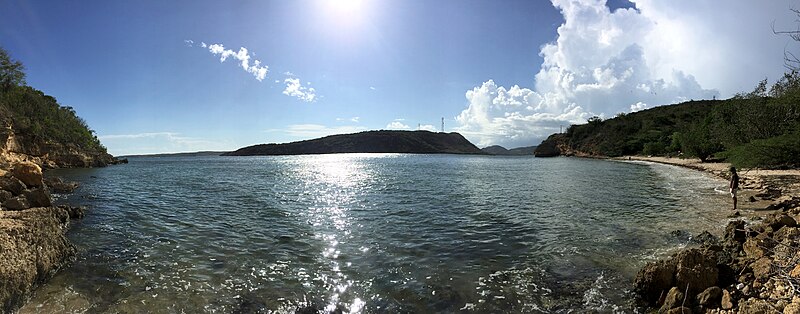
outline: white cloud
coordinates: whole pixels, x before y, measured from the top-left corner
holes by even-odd
[[[308,102],[314,102],[316,99],[316,90],[312,87],[306,87],[302,86],[299,78],[295,78],[289,77],[284,80],[286,87],[283,92],[283,94],[290,96],[296,97],[301,100]]]
[[[720,14],[720,3],[712,1],[669,1],[635,0],[637,9],[619,9],[611,12],[602,0],[553,0],[553,5],[560,10],[564,18],[555,41],[542,46],[540,54],[544,60],[540,70],[535,76],[533,88],[497,86],[491,79],[465,93],[469,105],[455,118],[460,125],[455,128],[480,146],[494,144],[513,146],[534,145],[548,135],[571,123],[581,123],[593,115],[609,117],[619,113],[695,99],[708,99],[721,96],[728,97],[739,91],[752,89],[756,82],[766,76],[776,78],[783,72],[782,63],[783,48],[788,39],[773,35],[770,29],[772,19],[780,18],[788,23],[793,21],[790,3],[786,1],[765,3],[749,1],[726,2],[724,14]]]
[[[370,86],[369,89],[374,91],[375,89],[376,91],[376,88],[372,86]]]
[[[285,130],[267,130],[270,132],[281,132],[293,137],[301,139],[317,138],[320,137],[337,134],[344,134],[360,132],[366,130],[366,128],[361,126],[343,126],[333,127],[317,124],[296,124],[294,125],[289,125]]]
[[[352,122],[357,123],[360,121],[360,117],[356,116],[357,117],[345,118],[336,118],[336,121],[348,121]]]
[[[250,65],[250,61],[251,57],[247,48],[241,46],[238,52],[225,48],[222,44],[212,44],[208,45],[202,41],[201,47],[206,48],[214,55],[220,55],[220,62],[225,62],[227,58],[232,57],[240,62],[240,66],[247,72],[252,74],[258,81],[262,81],[266,76],[268,72],[268,66],[263,64],[258,60],[254,60],[252,65]]]
[[[428,131],[435,132],[437,131],[433,125],[426,124],[424,125],[419,125],[418,128],[420,130],[424,130]]]
[[[184,43],[189,47],[193,47],[194,43],[194,41],[192,40],[184,40]]]
[[[631,112],[635,112],[643,110],[647,108],[649,106],[645,103],[641,102],[637,102],[637,103],[630,106],[630,110]]]
[[[387,123],[386,129],[391,130],[406,130],[410,129],[410,126],[407,125],[402,123],[402,122],[395,120],[397,121],[393,121],[388,124]]]

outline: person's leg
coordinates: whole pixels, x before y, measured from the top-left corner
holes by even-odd
[[[736,210],[737,208],[737,198],[735,194],[734,193],[733,200],[733,209]]]

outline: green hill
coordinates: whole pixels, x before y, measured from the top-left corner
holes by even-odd
[[[702,160],[726,160],[740,167],[791,168],[800,167],[800,75],[796,72],[789,72],[767,91],[766,80],[762,81],[753,92],[737,95],[731,99],[691,101],[673,105],[663,106],[628,114],[619,114],[613,118],[605,120],[595,117],[589,119],[588,123],[570,126],[565,133],[552,135],[537,148],[536,156],[571,155],[607,156],[638,155],[662,155],[698,157]]]
[[[262,144],[242,148],[222,155],[226,156],[279,155],[321,154],[340,153],[437,153],[464,154],[483,154],[483,152],[458,133],[437,133],[426,131],[367,131],[358,133],[333,135],[321,138],[283,144]]]
[[[4,49],[0,48],[0,161],[14,154],[27,155],[46,167],[77,167],[102,166],[114,162],[114,158],[109,154],[83,119],[77,116],[73,108],[60,105],[55,98],[25,84],[24,68],[20,62],[12,60]]]

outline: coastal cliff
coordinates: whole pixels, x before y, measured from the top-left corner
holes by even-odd
[[[232,152],[223,154],[223,156],[285,155],[318,154],[345,153],[395,153],[468,154],[486,154],[458,133],[438,133],[426,131],[382,131],[369,131],[357,133],[333,135],[321,138],[283,144],[264,144],[245,147]]]
[[[10,59],[4,49],[0,48],[0,75],[3,79],[0,85],[0,312],[7,313],[15,311],[28,299],[36,287],[43,283],[75,258],[76,248],[65,236],[71,219],[77,219],[83,216],[84,208],[54,205],[51,193],[68,193],[78,187],[77,183],[64,182],[58,179],[44,179],[42,169],[74,167],[100,167],[121,162],[112,157],[87,125],[71,107],[61,106],[55,98],[25,84],[21,63]]]

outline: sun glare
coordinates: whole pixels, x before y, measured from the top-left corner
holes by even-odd
[[[323,0],[323,7],[322,5],[323,14],[326,15],[328,20],[338,25],[347,25],[351,26],[360,24],[364,18],[366,7],[368,4],[368,0]]]
[[[331,9],[344,17],[350,17],[353,15],[359,14],[363,7],[365,0],[328,0],[329,5]]]

